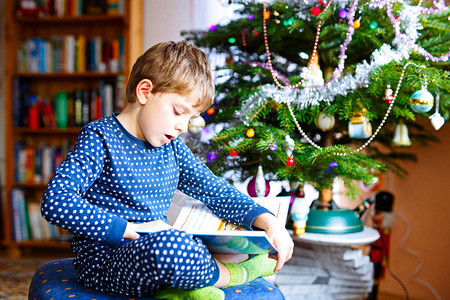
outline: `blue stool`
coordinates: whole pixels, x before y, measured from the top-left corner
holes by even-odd
[[[79,285],[76,276],[76,272],[73,266],[73,258],[66,258],[48,262],[43,265],[34,275],[31,282],[28,297],[29,300],[55,300],[66,299],[89,300],[103,300],[110,299],[133,300],[137,299],[146,300],[157,300],[150,297],[136,298],[109,293],[104,293]],[[283,295],[279,289],[262,278],[259,278],[249,283],[224,289],[226,300],[230,300],[259,299],[257,300],[268,299],[273,300],[284,299]]]

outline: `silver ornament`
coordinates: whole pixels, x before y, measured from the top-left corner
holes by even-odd
[[[203,129],[204,129],[206,124],[204,119],[202,116],[198,116],[198,117],[194,119],[189,122],[188,129],[190,133],[195,135],[201,133]]]

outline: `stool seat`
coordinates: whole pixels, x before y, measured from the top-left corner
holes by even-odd
[[[97,300],[116,299],[129,300],[133,299],[150,300],[155,299],[151,297],[133,297],[101,292],[79,285],[76,276],[76,272],[73,266],[73,258],[67,258],[48,262],[36,271],[32,279],[30,286],[28,300],[72,299],[81,300]],[[261,299],[268,299],[272,300],[285,299],[280,290],[272,284],[262,278],[258,278],[255,280],[245,284],[224,289],[226,300]]]

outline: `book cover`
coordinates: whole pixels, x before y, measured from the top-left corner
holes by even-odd
[[[76,89],[74,93],[74,125],[77,127],[81,127],[83,124],[83,117],[82,119],[83,113],[82,109],[83,107],[83,90],[79,89]]]
[[[209,208],[203,203],[177,191],[173,201],[172,206],[168,213],[169,224],[175,228],[192,234],[200,238],[212,253],[221,253],[276,254],[277,250],[270,242],[265,232],[260,230],[250,231],[237,226],[215,216]],[[287,216],[290,197],[274,197],[268,198],[258,197],[253,200],[270,211],[285,224]],[[146,234],[154,232],[143,225],[137,232],[141,234]]]
[[[41,226],[41,221],[40,204],[36,202],[29,202],[28,205],[28,213],[30,224],[31,235],[33,240],[43,240],[44,238],[43,232]]]
[[[76,43],[76,39],[74,35],[69,34],[64,37],[65,46],[64,47],[65,53],[64,57],[65,57],[65,71],[70,73],[74,73],[76,68],[75,53]]]
[[[79,35],[76,40],[76,71],[82,73],[86,72],[86,39],[84,35]]]

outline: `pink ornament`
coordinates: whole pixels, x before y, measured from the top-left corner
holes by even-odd
[[[249,181],[247,188],[248,194],[252,197],[257,197],[256,188],[256,176]],[[267,197],[270,191],[270,185],[268,180],[265,180],[266,185],[265,190],[265,197]]]

